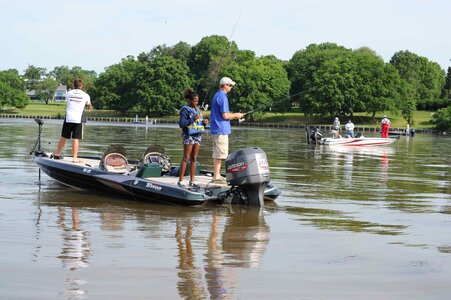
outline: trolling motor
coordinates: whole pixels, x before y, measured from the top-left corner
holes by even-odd
[[[42,127],[44,123],[41,119],[37,118],[34,119],[34,120],[39,126],[38,137],[36,142],[33,148],[29,153],[30,155],[34,153],[35,156],[43,156],[44,153],[41,148],[41,139]]]
[[[316,126],[312,131],[309,137],[309,141],[313,142],[311,143],[319,144],[319,142],[322,138],[323,135],[322,134]]]
[[[232,186],[229,197],[231,197],[232,203],[237,203],[262,206],[264,205],[264,191],[266,186],[270,180],[269,174],[270,174],[268,161],[265,152],[261,149],[257,147],[249,147],[237,151],[230,154],[225,161],[226,177],[228,184]]]

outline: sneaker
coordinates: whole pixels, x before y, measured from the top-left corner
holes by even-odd
[[[183,181],[178,181],[177,183],[177,187],[178,186],[182,188],[185,188],[186,186]]]
[[[189,187],[196,188],[194,189],[199,189],[200,187],[201,186],[197,183],[192,181],[189,182]]]
[[[51,154],[50,158],[53,159],[58,159],[56,160],[60,159],[63,159],[63,156],[61,155],[57,155]]]

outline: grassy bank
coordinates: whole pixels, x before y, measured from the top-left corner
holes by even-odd
[[[263,123],[290,124],[306,124],[329,125],[333,123],[333,118],[329,117],[305,117],[300,111],[296,111],[283,114],[278,114],[270,112],[266,113],[263,117],[256,122]],[[44,116],[61,117],[65,115],[66,102],[51,103],[47,104],[39,102],[31,102],[26,108],[21,110],[17,109],[4,109],[1,113],[32,116]],[[356,126],[379,126],[379,122],[385,113],[383,113],[377,114],[374,120],[371,116],[364,113],[357,113],[353,116],[352,120]],[[413,128],[433,128],[430,122],[433,112],[425,111],[415,111]],[[88,117],[123,117],[134,118],[137,113],[133,112],[127,113],[125,116],[113,111],[103,110],[93,110],[88,112]],[[390,118],[393,127],[398,127],[403,128],[406,124],[400,113],[394,114],[390,112],[386,112],[385,114]],[[159,119],[178,120],[178,115],[164,117]],[[340,119],[342,124],[346,123],[349,118],[343,117]],[[141,118],[145,117],[145,114],[137,114]],[[205,112],[204,115],[208,116],[210,112]]]

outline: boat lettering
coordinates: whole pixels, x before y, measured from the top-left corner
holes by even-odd
[[[146,186],[146,188],[149,188],[157,191],[161,191],[162,187],[151,183],[147,183]]]
[[[229,165],[227,171],[234,172],[239,172],[243,171],[248,167],[249,163],[245,162],[237,162],[237,163]]]
[[[258,166],[261,168],[269,168],[268,161],[265,159],[259,159],[258,162]]]
[[[90,174],[92,170],[91,169],[83,168],[83,173],[85,173]]]

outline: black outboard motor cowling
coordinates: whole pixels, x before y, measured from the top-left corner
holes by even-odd
[[[266,153],[261,149],[257,147],[249,147],[237,151],[230,154],[225,161],[226,177],[228,184],[232,186],[239,186],[247,197],[245,202],[249,204],[263,206],[264,204],[264,192],[266,185],[270,180],[269,174],[270,174]]]

